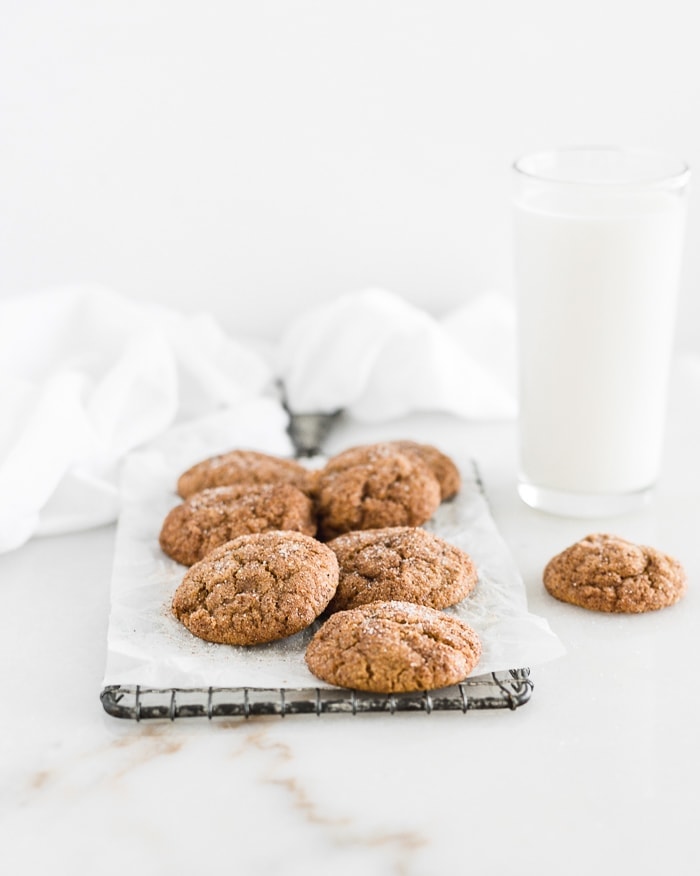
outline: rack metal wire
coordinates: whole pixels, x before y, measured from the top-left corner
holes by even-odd
[[[156,688],[112,685],[102,689],[101,700],[105,711],[114,717],[135,720],[173,720],[187,718],[203,718],[210,719],[236,717],[248,718],[265,715],[276,716],[342,714],[425,712],[454,711],[465,713],[472,710],[499,709],[514,710],[529,701],[533,687],[528,668],[523,668],[471,678],[451,687],[435,691],[394,694],[374,694],[336,688],[291,689],[287,688],[222,688],[216,687],[194,688]]]
[[[515,710],[529,701],[533,688],[528,667],[475,676],[449,688],[412,693],[378,694],[338,688],[271,688],[237,687],[155,688],[136,685],[108,685],[101,691],[100,698],[106,712],[116,718],[136,720],[171,720],[190,718],[204,718],[209,719],[239,717],[308,715],[381,713],[385,714],[452,711],[465,713],[475,710],[498,709]],[[290,416],[288,431],[295,448],[297,458],[310,458],[320,453],[323,442],[335,421],[342,413],[298,415],[287,409]],[[473,462],[474,476],[479,489],[485,495],[484,486],[477,467]]]

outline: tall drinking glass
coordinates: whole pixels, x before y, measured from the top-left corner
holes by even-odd
[[[528,505],[554,513],[585,517],[622,513],[645,504],[658,477],[663,444],[667,391],[683,245],[689,168],[678,160],[649,152],[602,148],[574,148],[527,155],[514,163],[514,247],[518,329],[519,393],[519,494]]]

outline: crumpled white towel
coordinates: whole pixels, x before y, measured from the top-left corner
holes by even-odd
[[[287,403],[294,412],[331,412],[342,407],[356,419],[372,422],[398,417],[413,412],[444,411],[469,419],[501,419],[515,416],[514,363],[515,311],[506,297],[492,293],[480,296],[439,320],[394,294],[381,289],[370,289],[343,296],[301,315],[289,325],[277,350],[276,369],[284,384]]]
[[[101,524],[116,518],[119,507],[117,480],[119,462],[129,450],[164,432],[170,425],[234,406],[259,395],[271,382],[269,366],[259,355],[227,337],[209,315],[186,316],[159,306],[142,304],[99,288],[68,288],[0,300],[0,552],[17,547],[34,534],[57,533]]]

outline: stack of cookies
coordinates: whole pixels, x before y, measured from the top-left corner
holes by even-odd
[[[478,636],[466,623],[440,610],[467,598],[477,584],[477,570],[468,554],[421,527],[442,503],[460,490],[460,475],[453,461],[435,447],[410,441],[394,441],[352,448],[331,458],[321,470],[312,471],[292,460],[240,449],[199,462],[180,476],[176,488],[184,501],[168,513],[160,532],[160,548],[177,562],[189,567],[171,602],[175,616],[196,636],[210,642],[238,645],[257,645],[282,639],[309,627],[317,618],[326,619],[307,647],[306,662],[312,672],[328,683],[373,692],[390,693],[432,689],[460,682],[473,670],[482,652]]]

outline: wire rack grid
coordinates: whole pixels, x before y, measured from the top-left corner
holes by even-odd
[[[412,693],[380,694],[337,688],[307,688],[303,689],[239,687],[152,688],[136,685],[109,685],[102,690],[100,697],[104,710],[113,717],[138,721],[192,718],[208,719],[238,717],[309,715],[383,713],[392,715],[398,713],[468,712],[475,710],[498,709],[515,710],[529,701],[533,688],[529,668],[524,667],[470,678],[457,685],[439,690]],[[296,415],[290,412],[289,433],[295,448],[297,458],[311,458],[320,453],[323,441],[341,411],[330,414]],[[473,464],[475,478],[479,489],[485,497],[484,486],[477,465]]]
[[[283,718],[289,715],[305,715],[383,713],[392,715],[397,713],[455,711],[465,713],[472,710],[497,709],[515,709],[525,704],[530,698],[533,687],[527,668],[475,677],[443,690],[395,694],[371,694],[352,690],[316,688],[304,689],[272,688],[152,688],[137,686],[109,686],[102,689],[101,700],[105,711],[114,717],[135,720],[173,720],[185,718],[205,718],[210,719],[236,717],[249,718],[265,715],[276,715]]]

